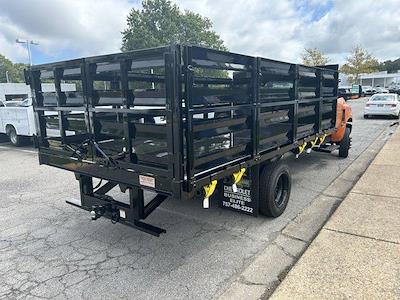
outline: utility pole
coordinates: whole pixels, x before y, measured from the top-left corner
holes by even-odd
[[[6,75],[6,80],[8,84],[9,82],[9,72],[7,69],[5,73]]]
[[[28,53],[29,63],[31,67],[32,65],[32,61],[31,50],[30,45],[39,45],[39,43],[35,41],[26,39],[21,39],[17,38],[16,41],[16,43],[26,44],[27,49]]]

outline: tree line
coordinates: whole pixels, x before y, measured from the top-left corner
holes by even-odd
[[[400,69],[400,58],[393,61],[389,60],[383,62],[379,62],[373,55],[365,49],[358,45],[352,48],[352,50],[349,56],[345,57],[345,63],[339,68],[340,72],[348,75],[349,82],[358,82],[361,73],[370,73],[378,71],[386,71],[389,73],[395,72]],[[302,58],[303,64],[310,66],[320,66],[325,65],[329,63],[329,58],[316,48],[305,48],[302,54]]]
[[[4,55],[0,54],[0,83],[9,82],[24,82],[24,75],[23,71],[27,66],[26,64],[20,63],[14,63],[10,60],[5,57]]]

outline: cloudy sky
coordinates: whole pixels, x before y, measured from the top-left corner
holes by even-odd
[[[209,17],[213,21],[215,31],[220,34],[226,45],[232,52],[236,52],[299,63],[301,53],[305,47],[316,47],[328,55],[332,63],[342,63],[353,46],[358,44],[370,51],[381,60],[400,58],[400,0],[255,0],[173,0],[183,9],[188,9]],[[39,41],[41,46],[32,46],[33,60],[35,64],[84,56],[118,52],[121,45],[121,31],[126,27],[126,17],[131,7],[140,7],[140,1],[134,0],[0,0],[0,53],[16,62],[27,62],[27,53],[23,45],[14,43],[16,38],[27,38]]]

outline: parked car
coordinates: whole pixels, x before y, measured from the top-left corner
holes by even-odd
[[[388,87],[389,93],[395,93],[400,94],[400,85],[398,84],[395,84],[391,85]]]
[[[352,94],[350,88],[340,87],[338,89],[338,95],[339,99],[341,97],[345,99],[346,100],[350,99]]]
[[[389,90],[383,87],[376,87],[376,93],[381,93],[379,94],[385,93],[389,93]]]
[[[384,115],[399,118],[400,110],[399,95],[392,93],[386,93],[382,94],[376,94],[372,96],[366,104],[364,110],[364,118],[368,118],[369,116],[376,115]]]
[[[363,86],[362,89],[364,95],[372,95],[376,93],[376,89],[371,86]]]

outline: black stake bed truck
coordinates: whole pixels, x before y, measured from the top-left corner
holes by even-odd
[[[92,220],[103,216],[157,236],[166,231],[142,221],[169,197],[184,200],[197,198],[206,209],[212,201],[220,206],[256,216],[260,214],[275,217],[279,216],[285,209],[289,199],[291,183],[289,168],[279,160],[287,151],[299,155],[312,149],[329,151],[339,148],[346,154],[350,145],[348,131],[340,142],[330,138],[336,133],[338,77],[337,65],[310,67],[193,46],[169,46],[32,66],[24,75],[33,92],[34,106],[40,134],[37,139],[40,163],[72,171],[79,182],[81,199],[71,203],[91,212]],[[117,187],[129,195],[129,204],[118,201],[106,193]],[[42,92],[41,83],[55,83],[56,93]],[[64,91],[62,83],[75,84],[75,89]],[[145,199],[144,190],[152,191],[153,199]]]

